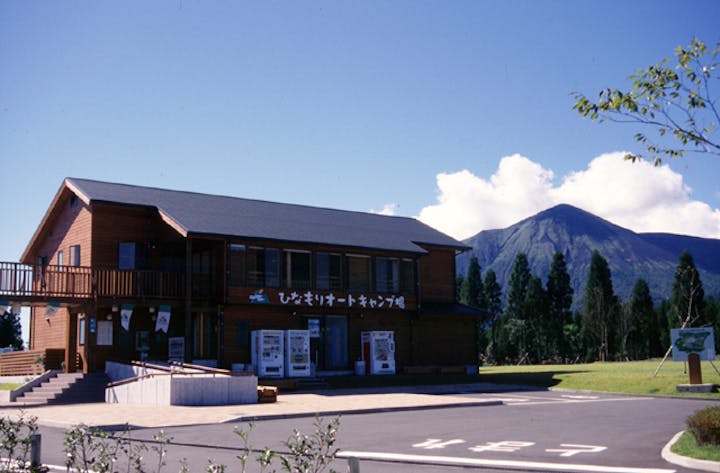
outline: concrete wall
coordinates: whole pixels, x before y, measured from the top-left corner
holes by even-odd
[[[171,375],[160,374],[106,389],[106,403],[197,406],[210,405],[247,404],[257,402],[257,389],[258,381],[256,376],[244,376],[236,377],[220,375],[190,375],[175,373]],[[153,370],[117,363],[108,363],[105,370],[113,381],[130,378],[144,374],[162,373],[157,370]]]

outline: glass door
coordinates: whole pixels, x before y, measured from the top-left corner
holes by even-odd
[[[326,315],[325,318],[325,326],[321,333],[321,342],[324,348],[324,369],[330,370],[347,369],[349,365],[348,356],[348,327],[347,316]]]

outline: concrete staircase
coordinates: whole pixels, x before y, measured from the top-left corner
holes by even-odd
[[[87,374],[79,373],[61,373],[16,399],[16,403],[49,404],[64,404],[98,402],[105,402],[105,386],[111,380],[104,372]]]

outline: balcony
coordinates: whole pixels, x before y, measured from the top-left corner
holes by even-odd
[[[144,270],[127,270],[101,269],[88,267],[27,265],[13,262],[0,262],[0,298],[25,303],[40,303],[50,301],[73,303],[98,299],[129,299],[177,300],[185,297],[185,273]]]

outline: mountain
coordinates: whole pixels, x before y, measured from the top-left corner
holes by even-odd
[[[583,210],[563,204],[541,212],[505,229],[483,231],[463,242],[473,249],[457,257],[457,274],[465,274],[472,253],[477,256],[483,275],[489,267],[495,271],[504,292],[517,254],[523,252],[527,255],[532,272],[546,281],[554,253],[559,251],[564,254],[575,293],[574,305],[579,308],[582,301],[592,253],[596,249],[607,260],[611,270],[614,291],[623,301],[627,300],[637,279],[644,278],[649,285],[653,299],[656,303],[670,296],[675,271],[680,254],[685,250],[690,252],[700,273],[706,296],[720,294],[720,240],[659,233],[637,233],[616,225]]]

